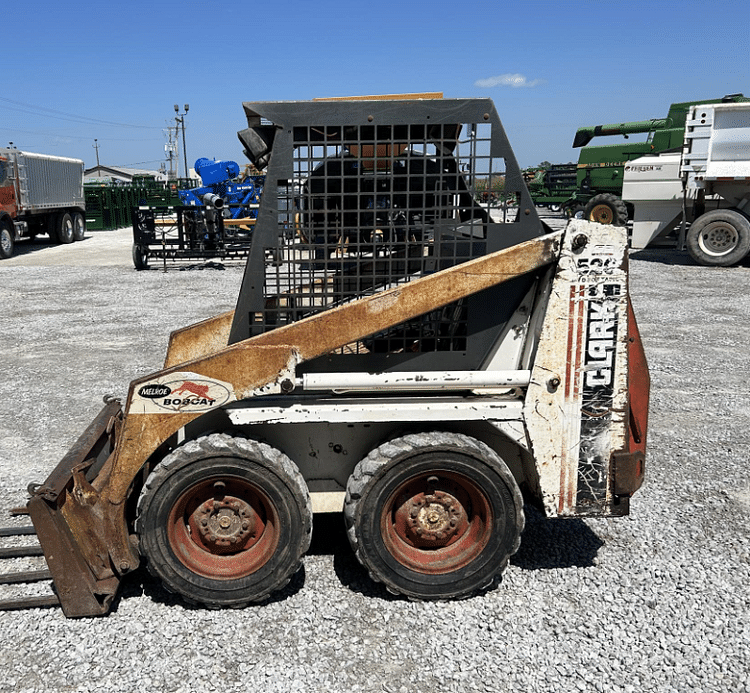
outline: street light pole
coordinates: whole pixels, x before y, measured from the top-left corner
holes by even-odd
[[[178,124],[177,127],[182,126],[183,153],[184,161],[184,167],[185,179],[189,178],[185,138],[185,122],[184,117],[189,110],[189,104],[184,104],[184,113],[180,114],[178,105],[175,103],[174,108],[176,115],[175,119]]]

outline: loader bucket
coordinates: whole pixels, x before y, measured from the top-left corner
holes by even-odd
[[[31,495],[27,508],[43,551],[60,605],[68,618],[107,614],[118,587],[119,579],[107,564],[107,553],[100,550],[93,553],[91,546],[93,527],[86,524],[86,513],[76,511],[87,507],[85,493],[81,493],[107,462],[112,452],[122,411],[119,401],[110,399],[42,485],[33,484],[28,488]],[[102,545],[103,538],[98,538],[94,546]]]

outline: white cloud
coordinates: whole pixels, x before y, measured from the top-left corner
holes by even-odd
[[[489,88],[499,86],[509,86],[514,88],[521,87],[533,87],[544,82],[538,79],[529,81],[525,75],[514,73],[507,73],[502,75],[477,80],[474,84],[478,87]]]

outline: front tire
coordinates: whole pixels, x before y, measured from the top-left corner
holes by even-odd
[[[563,207],[563,212],[566,218],[571,219],[582,219],[584,212],[584,206],[578,203],[574,203]]]
[[[437,432],[408,435],[380,446],[358,464],[348,482],[345,511],[349,540],[359,560],[375,581],[384,583],[389,591],[416,599],[441,599],[464,598],[493,587],[507,565],[510,556],[517,551],[524,524],[523,502],[515,480],[502,459],[484,443],[461,434]]]
[[[14,230],[11,223],[4,220],[0,222],[0,258],[5,259],[12,257],[15,245],[14,234]]]
[[[584,218],[593,222],[623,227],[627,226],[628,218],[628,213],[626,203],[614,195],[608,194],[600,194],[593,197],[586,205],[584,209]]]
[[[148,269],[148,254],[145,246],[134,244],[132,248],[132,257],[135,269],[139,271],[146,270]]]
[[[699,217],[690,227],[686,236],[686,244],[691,257],[701,265],[727,267],[739,263],[750,251],[750,220],[742,214],[734,210],[728,209],[721,209],[708,212]]]
[[[213,434],[187,443],[170,454],[152,471],[139,498],[136,525],[141,551],[147,560],[149,570],[170,590],[179,594],[188,601],[214,608],[239,607],[262,600],[286,585],[301,566],[301,557],[309,548],[312,529],[312,515],[309,491],[295,464],[281,452],[263,443],[223,434]]]
[[[69,213],[65,212],[58,215],[56,225],[57,237],[58,243],[67,244],[74,242],[74,229],[72,217]]]

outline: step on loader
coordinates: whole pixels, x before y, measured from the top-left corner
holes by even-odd
[[[27,507],[49,570],[55,595],[67,617],[101,616],[110,610],[121,580],[144,563],[169,591],[208,608],[236,607],[263,600],[290,582],[310,544],[314,512],[342,512],[352,549],[370,576],[394,593],[415,599],[466,598],[496,586],[524,529],[524,502],[538,505],[548,517],[608,517],[625,515],[644,475],[649,376],[628,292],[627,237],[624,229],[574,219],[564,231],[553,232],[539,220],[493,103],[487,99],[443,99],[429,94],[365,99],[244,103],[248,127],[238,133],[250,161],[267,176],[236,309],[171,334],[163,370],[132,381],[125,404],[111,399],[44,483],[31,485]],[[500,187],[519,204],[503,221],[481,203],[483,190]],[[20,599],[4,603],[5,609],[37,605]]]

